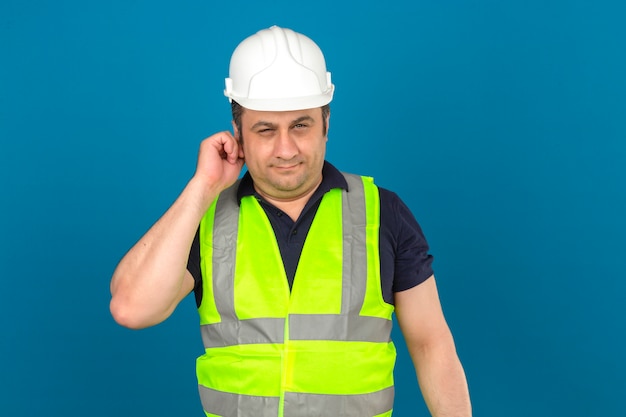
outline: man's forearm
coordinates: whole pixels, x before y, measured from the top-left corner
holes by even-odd
[[[183,287],[190,246],[207,203],[200,204],[197,191],[194,184],[190,183],[171,207],[133,247],[120,262],[113,275],[111,283],[111,311],[115,319],[122,325],[133,328],[141,328],[156,324],[168,317],[178,300],[187,289]]]
[[[419,385],[426,403],[433,417],[470,417],[472,413],[468,387],[464,370],[456,353],[453,342],[448,342],[438,346],[424,347],[411,353],[416,369]]]

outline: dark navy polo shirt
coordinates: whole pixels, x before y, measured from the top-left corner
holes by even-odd
[[[429,253],[429,248],[420,226],[408,208],[395,193],[379,187],[380,205],[380,227],[379,236],[381,279],[383,297],[387,303],[393,304],[395,292],[406,290],[420,284],[433,274],[432,265],[433,257]],[[255,191],[250,174],[246,172],[239,185],[237,196],[239,201],[245,196],[254,196],[264,209],[274,230],[289,283],[291,288],[305,239],[323,195],[334,188],[350,189],[342,173],[326,161],[323,167],[321,184],[308,201],[298,219],[294,222],[288,215],[265,200]],[[202,278],[200,260],[199,232],[197,232],[191,248],[187,268],[195,279],[194,291],[198,307],[202,298]]]

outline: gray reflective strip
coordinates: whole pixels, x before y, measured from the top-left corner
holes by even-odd
[[[226,322],[204,325],[201,326],[201,333],[205,348],[228,346],[232,346],[240,344],[275,343],[283,343],[284,339],[284,318],[258,318],[231,322]]]
[[[297,416],[301,415],[316,416],[370,417],[375,416],[389,411],[393,408],[394,390],[393,386],[373,393],[350,395],[333,395],[313,394],[295,393],[289,392],[285,393],[284,406],[284,416]]]
[[[289,317],[289,327],[290,339],[295,340],[324,340],[377,342],[386,343],[390,341],[390,334],[393,321],[376,317],[337,315],[296,314]]]
[[[342,299],[341,313],[358,315],[362,307],[365,298],[367,278],[367,264],[366,233],[364,227],[358,227],[366,224],[365,199],[363,181],[361,177],[353,174],[344,174],[348,184],[348,192],[343,194],[343,266]]]
[[[338,315],[298,314],[289,316],[290,340],[323,340],[346,341],[362,341],[386,343],[390,341],[390,335],[392,324],[390,320],[374,317]],[[232,346],[239,344],[272,343],[284,343],[284,318],[259,318],[232,322],[218,323],[200,326],[205,348]]]
[[[220,294],[214,298],[217,309],[223,321],[232,321],[237,320],[234,307],[234,290],[232,278],[234,274],[238,228],[239,208],[236,196],[239,180],[233,185],[225,190],[220,194],[216,204],[213,231],[213,247],[214,247],[212,264],[213,270],[213,284],[214,294]]]
[[[267,397],[236,394],[218,391],[199,385],[199,391],[202,404],[205,411],[209,413],[225,417],[278,417],[278,411],[279,397]]]
[[[372,417],[392,410],[394,398],[394,386],[376,392],[364,394],[343,395],[312,394],[285,392],[284,403],[284,416],[290,416],[307,415],[318,416]],[[274,417],[278,416],[279,397],[267,397],[236,394],[218,391],[199,385],[199,391],[203,407],[206,412],[225,417]]]

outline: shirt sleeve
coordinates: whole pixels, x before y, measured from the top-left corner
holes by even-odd
[[[388,190],[379,188],[381,207],[381,260],[392,258],[394,262],[385,262],[386,266],[381,264],[383,281],[385,276],[392,276],[392,282],[383,282],[383,293],[389,292],[394,293],[412,288],[427,280],[434,273],[432,267],[433,257],[429,252],[429,246],[420,225],[406,204],[400,199],[398,195]]]
[[[195,282],[194,289],[196,304],[199,308],[202,298],[202,276],[200,262],[200,255],[199,232],[199,228],[196,232],[190,251],[187,264],[187,269],[193,277]]]

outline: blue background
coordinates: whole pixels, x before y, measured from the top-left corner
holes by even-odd
[[[216,131],[230,128],[229,106],[221,93],[231,51],[244,37],[275,23],[311,36],[324,50],[336,87],[327,158],[344,170],[374,176],[380,185],[395,190],[413,210],[431,243],[444,308],[469,380],[476,416],[624,416],[623,397],[626,392],[625,332],[626,222],[626,6],[620,1],[450,1],[395,1],[339,7],[340,3],[323,0],[309,2],[109,1],[105,2],[4,0],[0,5],[0,371],[0,414],[7,416],[201,416],[193,363],[202,350],[193,297],[188,297],[166,323],[138,332],[116,326],[108,312],[110,274],[123,254],[170,205],[193,173],[199,141]],[[396,417],[427,416],[404,345],[398,336]]]

